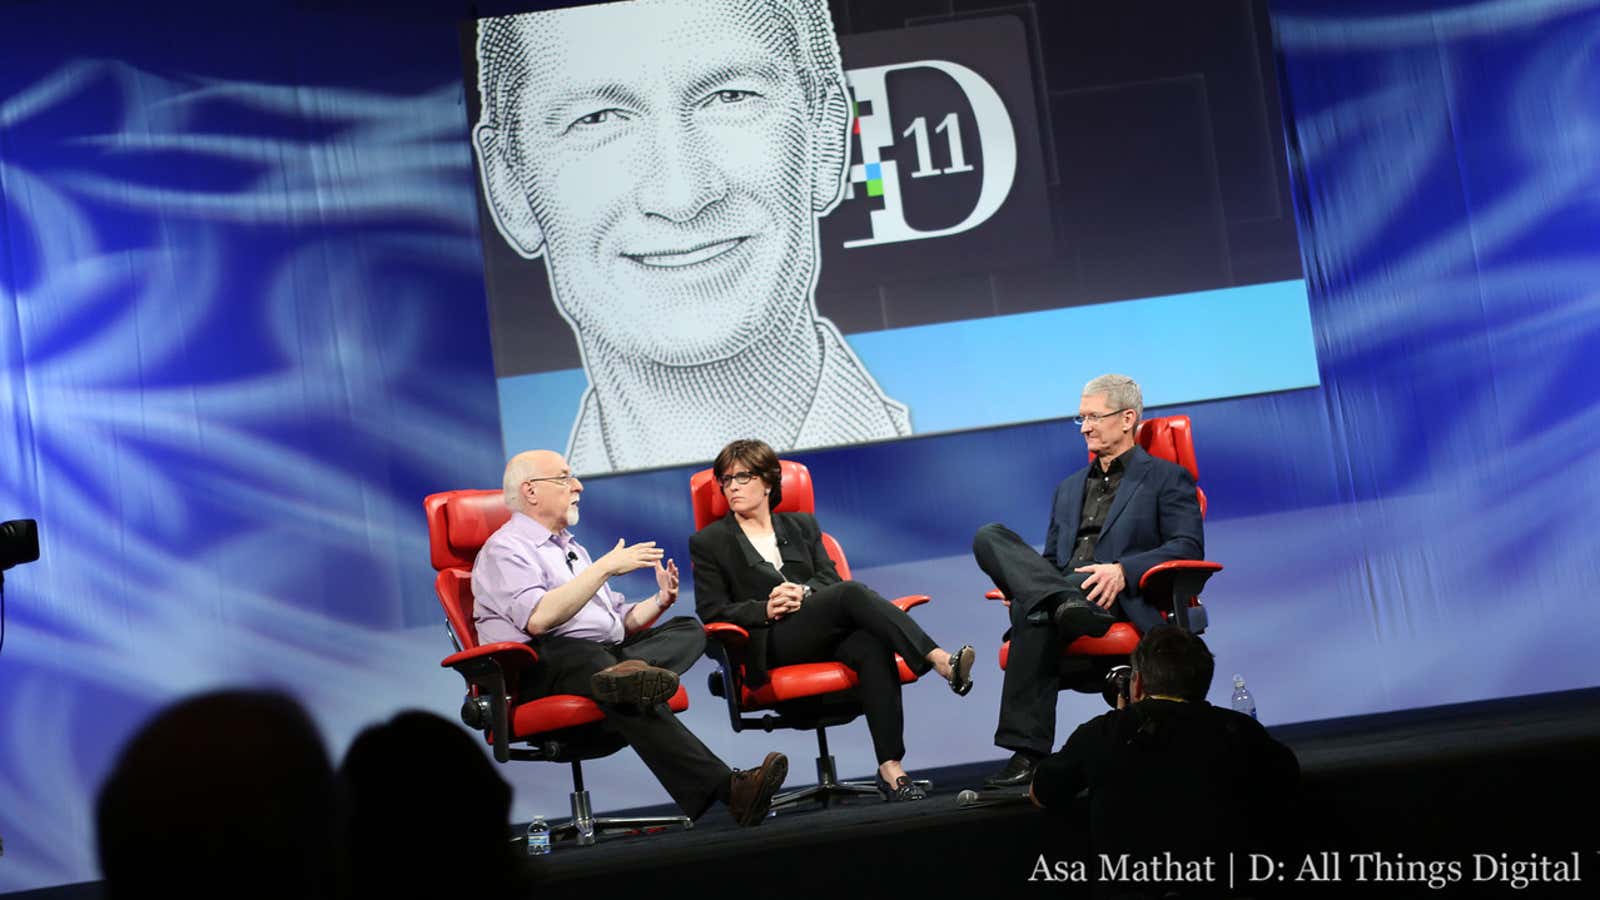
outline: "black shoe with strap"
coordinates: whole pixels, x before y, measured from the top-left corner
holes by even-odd
[[[908,775],[901,775],[897,778],[893,789],[880,773],[875,776],[875,786],[878,792],[882,795],[885,802],[903,802],[923,800],[927,795],[926,791],[912,781]]]
[[[967,644],[955,653],[949,655],[949,663],[951,670],[949,684],[953,692],[960,696],[965,696],[971,691],[973,684],[971,674],[975,661],[975,651],[971,644]]]

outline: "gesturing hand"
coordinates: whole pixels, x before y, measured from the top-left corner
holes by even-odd
[[[1092,573],[1083,582],[1082,586],[1088,601],[1107,609],[1111,606],[1126,585],[1125,574],[1120,563],[1108,563],[1106,564],[1093,564],[1073,569],[1078,573]]]
[[[679,572],[673,560],[669,559],[664,568],[658,561],[655,565],[655,573],[658,586],[658,593],[657,598],[660,610],[664,610],[671,606],[677,599],[680,581]]]
[[[658,564],[664,555],[664,551],[656,546],[654,541],[628,545],[620,538],[614,548],[603,556],[596,564],[611,575],[622,575],[653,564]]]

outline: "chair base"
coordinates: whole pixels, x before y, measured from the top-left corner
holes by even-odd
[[[578,846],[593,846],[598,835],[607,833],[641,831],[654,828],[680,827],[686,830],[693,828],[693,821],[686,816],[634,817],[596,817],[592,815],[588,790],[574,791],[570,796],[572,816],[569,820],[551,825],[550,830],[552,843],[571,840],[576,842]]]
[[[777,795],[772,802],[772,811],[777,812],[812,800],[825,808],[830,807],[835,800],[855,796],[867,795],[881,797],[873,781],[842,781],[838,779],[834,759],[830,754],[816,758],[818,784]],[[932,783],[925,779],[917,779],[912,782],[925,790],[931,789]]]

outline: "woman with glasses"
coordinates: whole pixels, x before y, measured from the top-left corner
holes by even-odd
[[[900,764],[904,754],[901,685],[894,656],[897,652],[918,675],[935,670],[962,697],[970,691],[974,651],[969,643],[953,654],[943,649],[903,611],[863,584],[842,580],[824,549],[819,524],[811,514],[772,511],[782,498],[780,462],[770,446],[757,440],[736,440],[720,450],[712,469],[731,510],[724,518],[705,527],[690,539],[697,611],[703,622],[730,622],[751,632],[746,651],[746,678],[760,684],[768,669],[791,664],[838,661],[858,674],[861,700],[879,763],[876,786],[887,801],[909,801],[926,797]]]

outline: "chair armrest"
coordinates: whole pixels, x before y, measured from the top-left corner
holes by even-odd
[[[461,651],[450,656],[441,661],[441,667],[452,668],[461,671],[461,665],[470,661],[474,663],[481,660],[492,659],[509,668],[520,669],[537,662],[539,658],[537,652],[526,644],[510,642],[496,642]]]
[[[745,649],[750,637],[749,630],[729,622],[711,622],[703,625],[704,632],[711,643],[706,652],[717,664],[718,669],[709,676],[708,686],[714,696],[722,697],[727,705],[732,729],[736,732],[742,730],[744,723],[741,716],[741,700],[744,689],[744,663]]]
[[[463,707],[463,721],[472,726],[488,732],[496,760],[503,763],[510,759],[510,707],[517,692],[520,672],[538,662],[539,656],[529,645],[513,642],[497,642],[461,651],[444,659],[440,666],[455,669],[469,685],[469,697]],[[467,710],[473,707],[478,709],[476,721],[467,719]]]
[[[909,612],[910,609],[930,602],[931,598],[929,595],[907,595],[890,601],[901,610]]]
[[[1205,613],[1198,600],[1202,588],[1213,573],[1223,570],[1222,564],[1201,560],[1175,560],[1159,564],[1148,570],[1140,580],[1140,593],[1151,606],[1170,611],[1170,620],[1185,630],[1198,634],[1204,632],[1207,624]]]
[[[1201,560],[1174,560],[1151,566],[1141,579],[1139,587],[1142,592],[1156,580],[1163,578],[1176,578],[1179,573],[1196,573],[1199,577],[1199,584],[1203,584],[1210,575],[1223,569],[1222,564]]]
[[[725,622],[712,622],[703,626],[706,636],[719,642],[730,649],[742,648],[748,641],[750,636],[749,632],[741,626]]]

